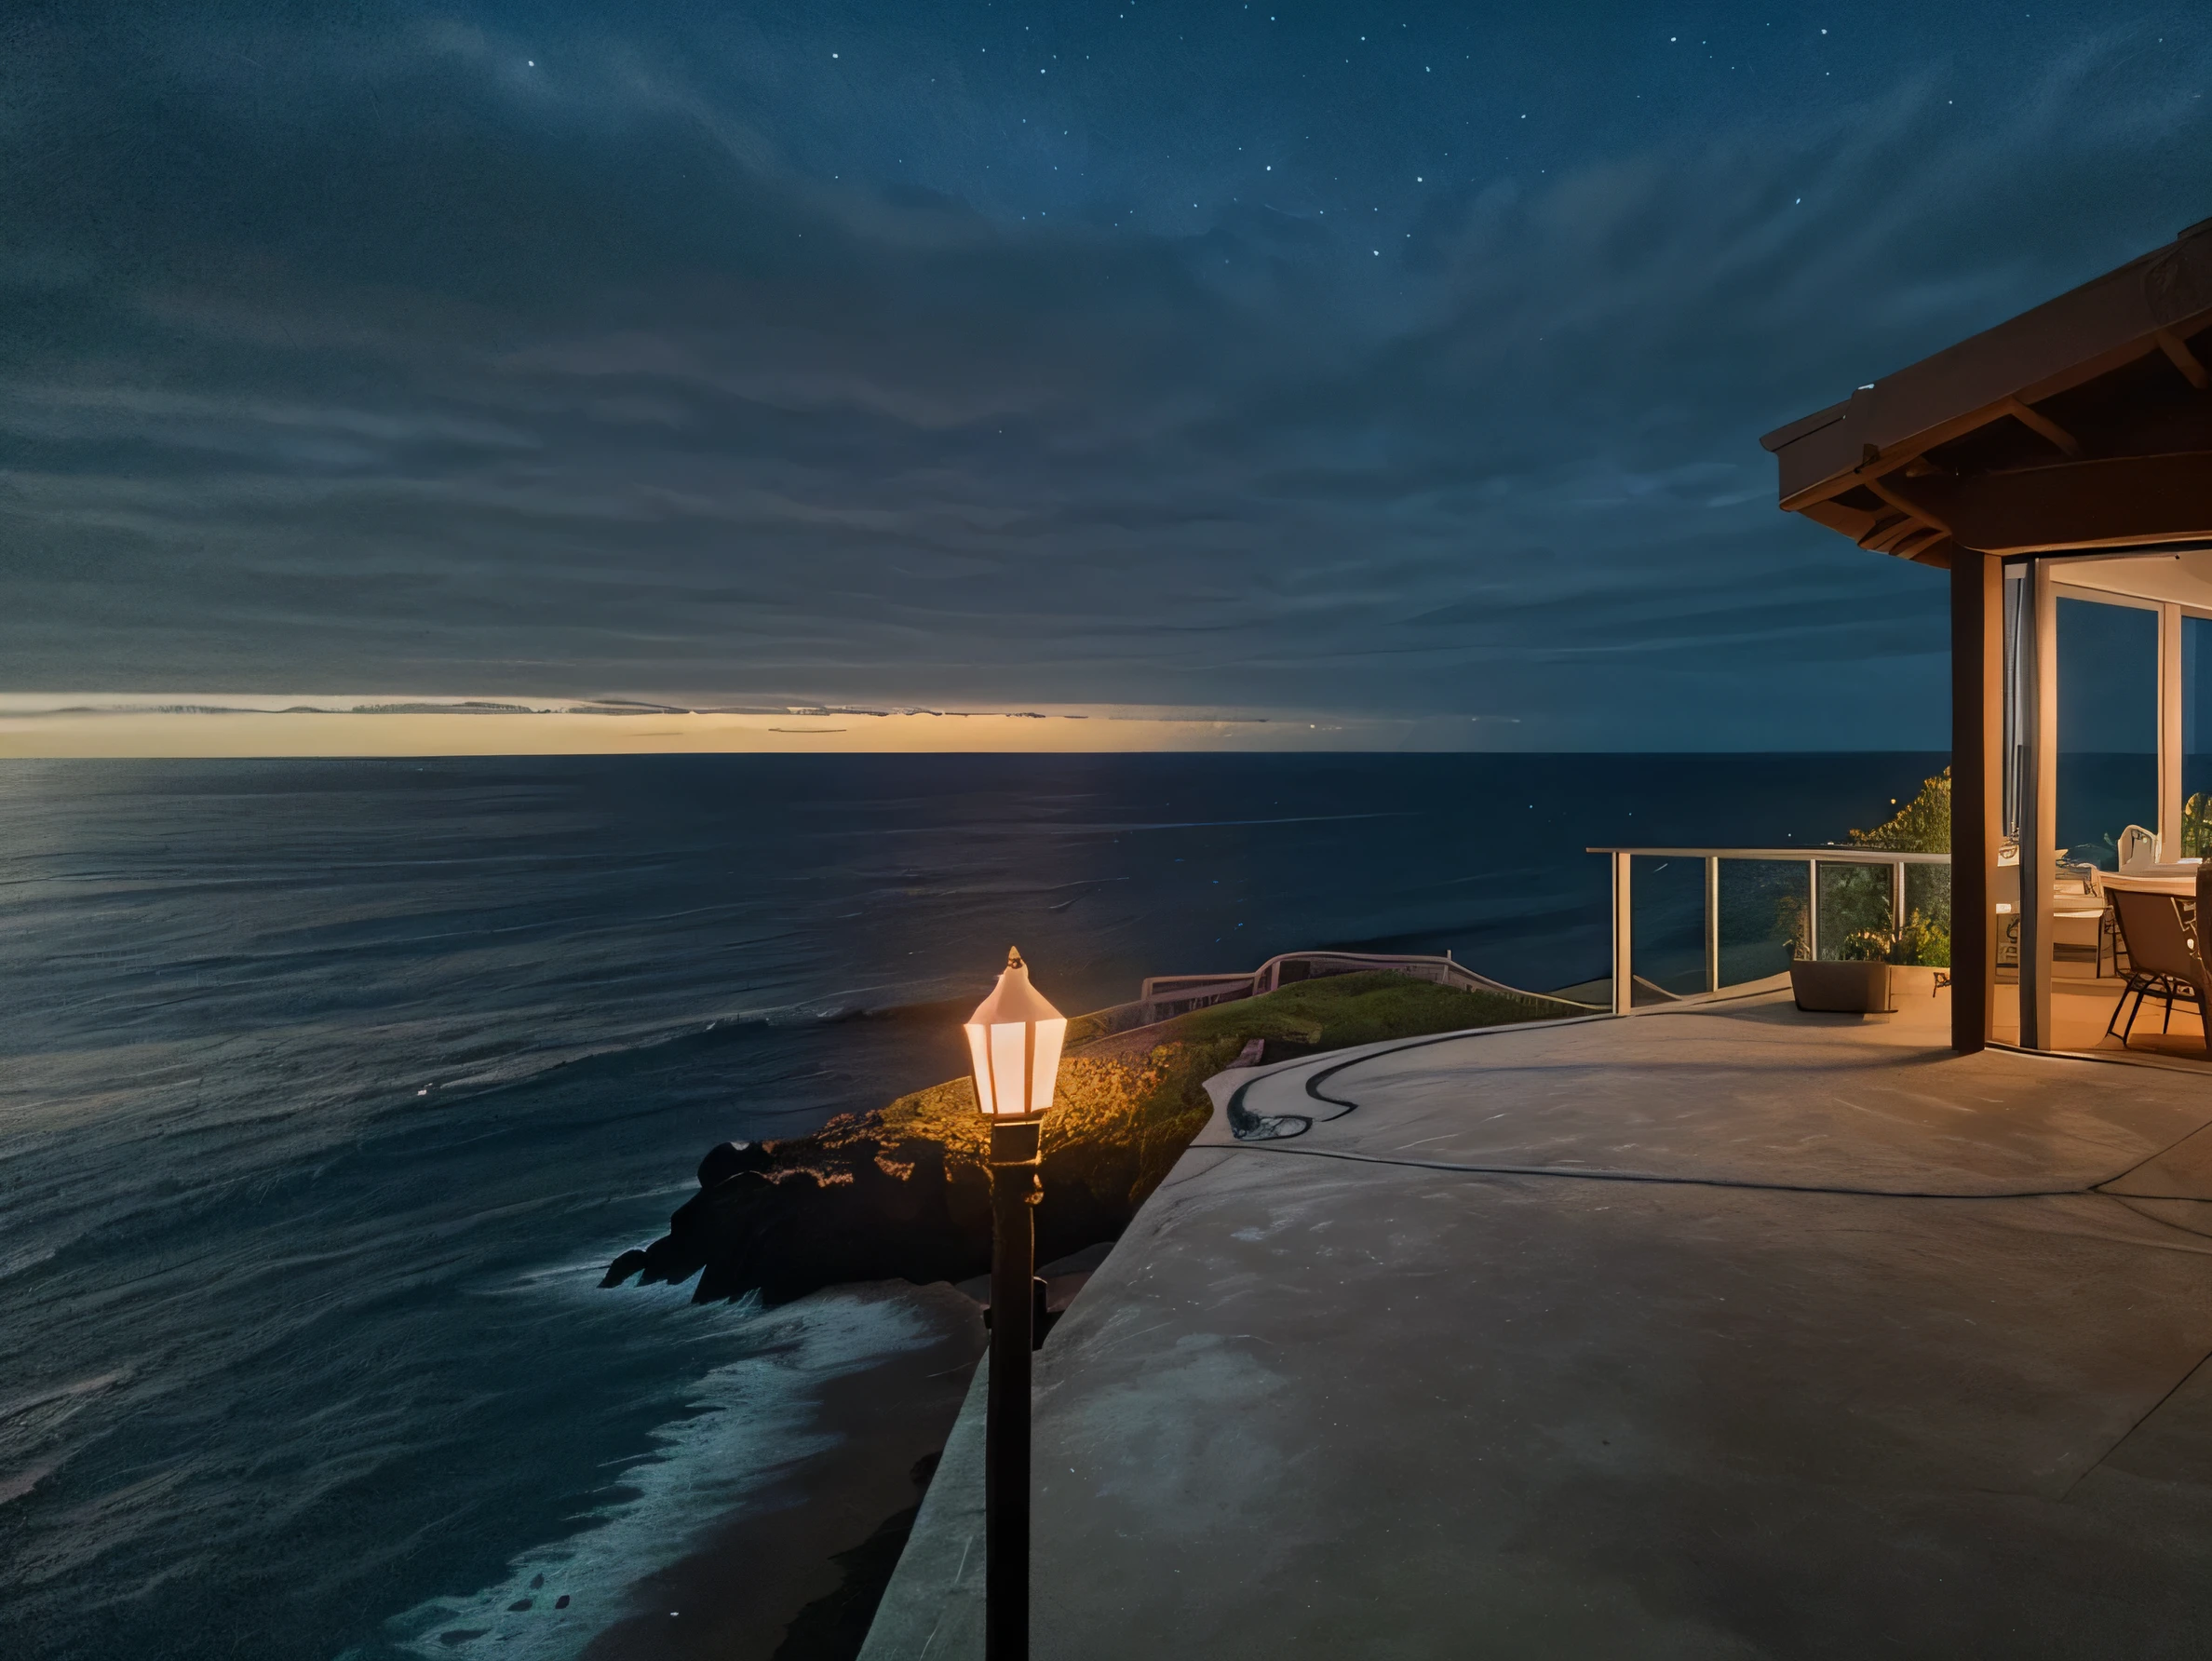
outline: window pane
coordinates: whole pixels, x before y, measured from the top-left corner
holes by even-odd
[[[2157,829],[2157,612],[2061,598],[2057,614],[2058,677],[2057,844],[2076,858],[2093,859],[2109,870],[2116,867],[2118,835],[2128,823]]]

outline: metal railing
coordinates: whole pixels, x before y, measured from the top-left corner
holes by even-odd
[[[1632,1013],[1635,988],[1633,938],[1632,862],[1637,857],[1704,860],[1704,944],[1705,991],[1720,992],[1720,867],[1722,860],[1801,863],[1807,867],[1805,922],[1807,953],[1819,956],[1819,871],[1821,865],[1889,866],[1891,916],[1900,922],[1907,916],[1905,872],[1910,865],[1949,866],[1949,853],[1916,853],[1853,847],[1780,848],[1651,847],[1591,847],[1585,852],[1609,856],[1612,868],[1612,1009],[1614,1014]]]
[[[1463,991],[1486,992],[1559,1005],[1563,1010],[1591,1007],[1549,994],[1531,992],[1481,975],[1455,960],[1450,954],[1374,953],[1318,949],[1275,954],[1253,971],[1146,977],[1137,1000],[1085,1015],[1093,1036],[1114,1035],[1154,1025],[1196,1009],[1265,994],[1300,981],[1372,970],[1383,970]]]

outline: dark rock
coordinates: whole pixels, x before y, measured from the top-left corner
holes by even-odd
[[[701,1189],[710,1189],[731,1177],[749,1171],[764,1171],[772,1166],[773,1157],[765,1144],[731,1141],[718,1145],[707,1154],[698,1167],[697,1177]]]
[[[533,1576],[529,1587],[533,1591],[544,1588],[545,1577],[542,1573]]]
[[[668,1234],[643,1249],[626,1250],[613,1262],[600,1284],[613,1287],[639,1275],[641,1284],[682,1284],[697,1275],[695,1303],[734,1299],[757,1290],[769,1304],[792,1300],[826,1286],[870,1280],[958,1281],[988,1271],[991,1258],[988,1177],[978,1163],[949,1160],[944,1144],[929,1140],[881,1141],[848,1123],[840,1134],[744,1148],[726,1142],[702,1163],[702,1177],[717,1177],[671,1215]],[[1135,1155],[1092,1149],[1046,1154],[1042,1166],[1044,1198],[1036,1213],[1038,1256],[1046,1261],[1117,1236],[1134,1210]],[[1100,1180],[1101,1161],[1127,1163]]]
[[[554,1605],[555,1610],[566,1609],[572,1600],[569,1595],[564,1594],[558,1597]]]
[[[665,1236],[614,1260],[603,1283],[688,1284],[700,1303],[755,1293],[776,1304],[831,1285],[888,1279],[961,1283],[991,1267],[991,1214],[987,1127],[975,1110],[972,1084],[956,1078],[901,1098],[880,1110],[839,1115],[805,1136],[757,1143],[725,1142],[699,1164],[700,1189],[671,1215]],[[1203,1083],[1237,1054],[1244,1033],[1163,1042],[1159,1033],[1092,1037],[1064,1056],[1055,1114],[1043,1138],[1035,1249],[1043,1263],[1117,1237],[1213,1110]]]
[[[514,1613],[526,1612],[533,1608],[533,1600],[526,1598],[511,1603],[508,1607],[508,1613]]]

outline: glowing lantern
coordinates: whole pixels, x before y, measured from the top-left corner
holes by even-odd
[[[970,1047],[978,1101],[981,1112],[992,1121],[1039,1119],[1052,1105],[1067,1020],[1031,985],[1028,969],[1018,950],[1010,950],[1007,964],[993,990],[964,1026]]]

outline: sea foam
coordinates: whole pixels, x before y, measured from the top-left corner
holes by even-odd
[[[424,1658],[492,1654],[522,1661],[566,1661],[614,1621],[643,1611],[630,1593],[634,1584],[692,1550],[700,1534],[789,1467],[834,1445],[836,1437],[811,1423],[821,1385],[883,1357],[930,1342],[931,1330],[912,1307],[897,1300],[830,1292],[769,1312],[745,1303],[701,1315],[744,1323],[762,1351],[710,1371],[682,1394],[681,1412],[652,1432],[653,1448],[612,1480],[616,1496],[575,1517],[575,1533],[518,1554],[501,1580],[466,1596],[432,1599],[386,1622],[387,1642]]]

